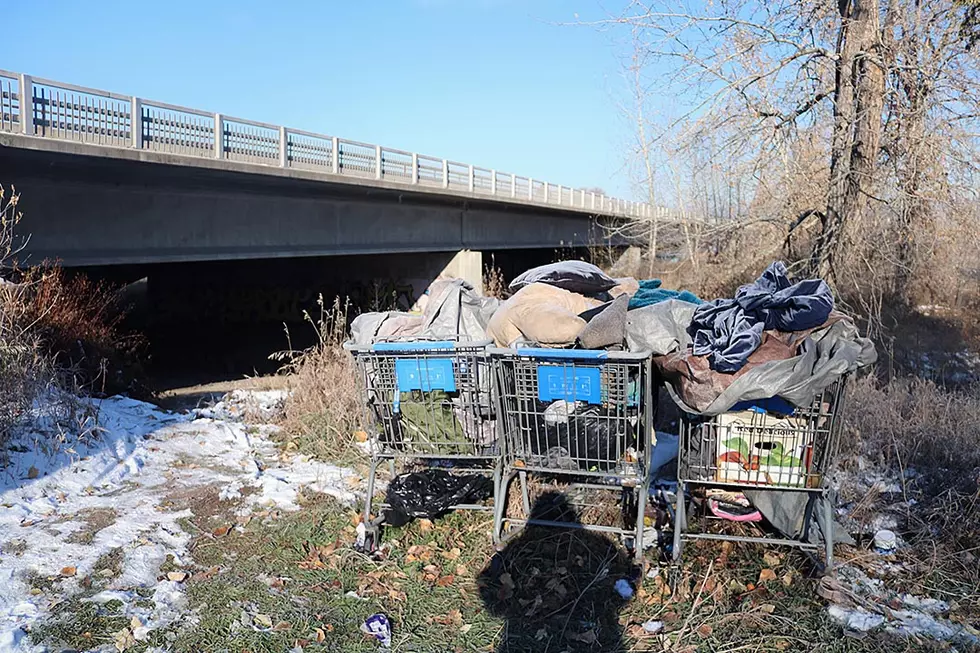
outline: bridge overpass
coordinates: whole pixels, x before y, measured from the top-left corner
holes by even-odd
[[[23,229],[31,235],[24,253],[33,262],[58,259],[66,267],[416,252],[462,253],[453,264],[480,272],[479,250],[584,246],[602,237],[595,224],[598,218],[650,218],[655,207],[531,178],[406,151],[213,113],[0,70],[0,184],[14,184],[22,197]]]

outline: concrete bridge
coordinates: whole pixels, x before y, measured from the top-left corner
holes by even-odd
[[[480,272],[480,250],[576,247],[603,239],[596,225],[597,218],[650,218],[655,207],[539,180],[411,152],[227,116],[0,70],[0,183],[16,185],[30,238],[24,253],[32,263],[57,259],[67,267],[418,252],[462,253],[451,264]]]

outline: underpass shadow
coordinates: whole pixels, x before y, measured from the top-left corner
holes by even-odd
[[[618,614],[627,602],[615,589],[616,581],[636,578],[636,569],[626,551],[616,543],[600,534],[582,529],[528,525],[519,535],[494,556],[477,578],[481,597],[489,613],[506,621],[496,650],[500,653],[513,653],[527,651],[558,651],[626,652]],[[548,492],[539,497],[532,506],[530,518],[581,524],[577,511],[560,492]]]

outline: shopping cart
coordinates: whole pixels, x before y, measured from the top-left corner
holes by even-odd
[[[498,540],[505,534],[512,536],[522,524],[582,528],[620,535],[628,547],[634,548],[638,558],[642,555],[643,517],[649,485],[648,464],[651,431],[655,408],[649,355],[600,351],[521,348],[490,350],[495,372],[504,471],[497,495],[494,530]],[[532,517],[528,475],[565,482],[562,489],[581,515],[591,507],[578,497],[620,493],[622,525],[597,524]],[[520,480],[523,517],[507,516],[507,489],[516,475]]]
[[[833,497],[828,475],[838,455],[846,377],[841,377],[818,395],[807,408],[795,408],[779,399],[744,403],[731,412],[712,417],[686,415],[681,419],[678,459],[678,482],[674,520],[673,559],[679,562],[685,540],[704,539],[794,546],[817,553],[823,545],[827,571],[833,569]],[[792,503],[803,506],[803,518],[798,538],[770,534],[762,528],[761,513],[747,513],[744,520],[729,514],[721,518],[744,522],[755,535],[737,535],[708,532],[707,523],[718,518],[717,497],[737,497],[746,490],[770,490],[780,493],[796,493],[797,497],[785,496]],[[815,515],[825,541],[822,545],[809,541]],[[700,518],[701,531],[690,531],[694,518]]]
[[[388,461],[392,478],[396,471],[396,462],[491,475],[494,491],[499,485],[501,461],[495,422],[491,363],[487,351],[488,342],[401,340],[361,346],[348,343],[345,347],[354,357],[361,385],[371,434],[368,440],[370,451],[370,465],[364,514],[368,550],[376,544],[383,517],[375,515],[373,504],[377,467],[383,461]],[[474,504],[457,504],[452,509],[492,510],[493,507]],[[387,504],[382,504],[378,513],[382,516]]]

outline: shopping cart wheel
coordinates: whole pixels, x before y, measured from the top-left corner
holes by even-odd
[[[380,521],[365,522],[364,542],[358,548],[362,553],[371,554],[377,550],[380,539]]]

